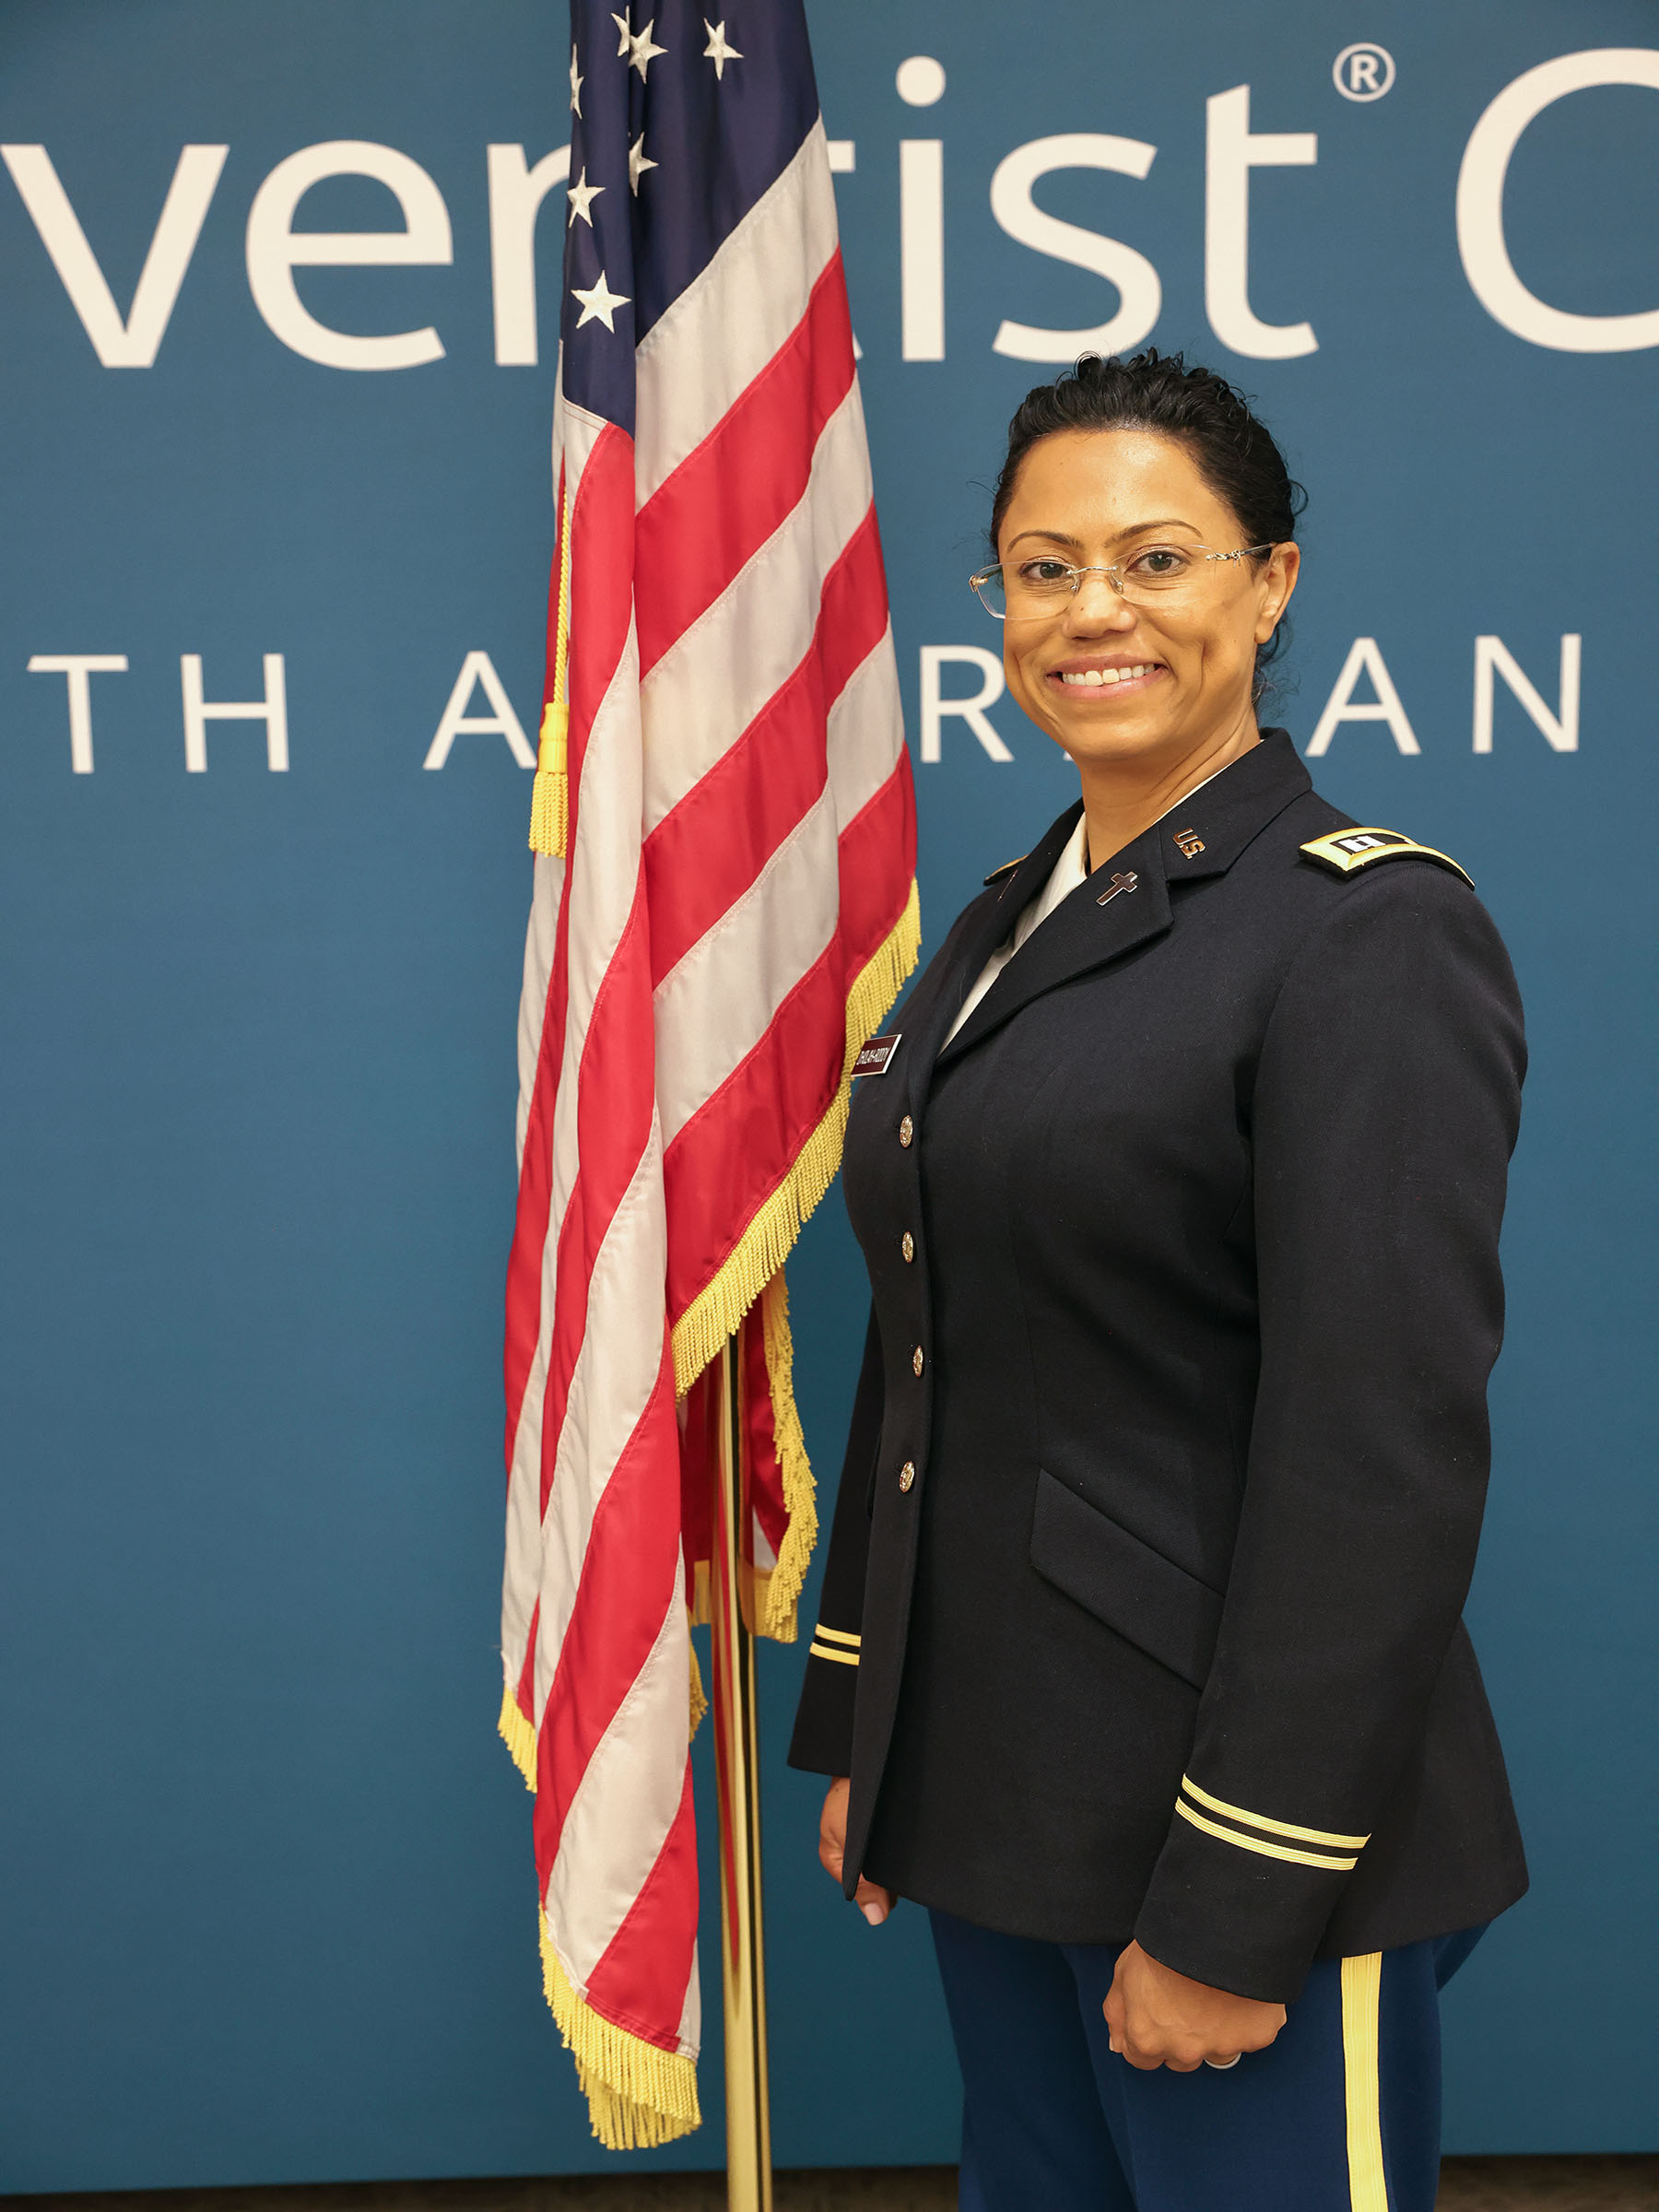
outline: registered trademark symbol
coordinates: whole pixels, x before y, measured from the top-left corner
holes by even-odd
[[[1336,89],[1348,100],[1366,103],[1380,99],[1391,89],[1395,78],[1395,63],[1386,49],[1370,41],[1348,45],[1337,54],[1331,74]]]

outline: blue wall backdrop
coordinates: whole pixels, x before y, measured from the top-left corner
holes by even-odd
[[[552,2171],[602,2162],[538,1991],[527,1800],[496,1737],[500,1287],[512,1202],[513,1028],[528,882],[526,731],[537,714],[562,190],[549,190],[530,248],[524,173],[566,143],[567,28],[559,0],[8,0],[0,19],[0,368],[6,499],[0,625],[5,1792],[0,2188],[26,2191]],[[966,590],[1012,405],[1085,343],[1182,345],[1255,393],[1312,494],[1283,715],[1333,801],[1457,854],[1507,933],[1528,1003],[1535,1058],[1508,1235],[1512,1326],[1495,1387],[1496,1482],[1472,1614],[1528,1835],[1535,1880],[1449,1999],[1449,2148],[1634,2149],[1655,2142],[1649,2044],[1659,1948],[1639,1864],[1652,1837],[1654,906],[1659,718],[1653,651],[1659,266],[1659,37],[1649,0],[1188,0],[1181,9],[812,0],[918,779],[927,936],[1067,799],[1067,767],[995,692],[994,634]],[[816,1785],[782,1764],[799,1658],[764,1653],[775,2142],[783,2164],[950,2159],[958,2090],[918,1913],[870,1932],[815,1866]],[[836,1201],[812,1223],[794,1274],[802,1399],[821,1478],[834,1479],[864,1298]],[[284,198],[300,231],[409,230],[403,265],[288,266]],[[705,2132],[645,2163],[719,2163],[720,2053],[704,2065]]]

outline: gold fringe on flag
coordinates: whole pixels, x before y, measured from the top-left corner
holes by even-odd
[[[504,1688],[498,1729],[529,1791],[535,1794],[536,1787],[536,1747],[534,1728],[520,1710],[512,1686],[507,1685]]]
[[[561,487],[559,582],[552,695],[544,705],[533,792],[528,845],[532,851],[550,857],[566,854],[569,830],[568,780],[568,666],[571,523],[569,506]]]
[[[584,2001],[567,1976],[548,1935],[545,1915],[539,1915],[545,1994],[566,2047],[571,2051],[582,2091],[588,2099],[593,2135],[607,2148],[617,2150],[656,2147],[694,2131],[700,2124],[694,2059],[662,2049],[605,2019]]]
[[[900,921],[853,983],[846,1007],[846,1045],[841,1079],[828,1112],[807,1138],[788,1174],[756,1212],[727,1259],[674,1326],[672,1341],[677,1393],[682,1395],[722,1347],[785,1260],[806,1219],[825,1194],[838,1169],[850,1105],[852,1067],[859,1053],[918,961],[921,939],[918,891],[914,881]]]
[[[797,1633],[796,1606],[818,1532],[814,1482],[793,1389],[793,1345],[783,1270],[780,1268],[766,1286],[760,1303],[772,1411],[774,1444],[782,1478],[782,1500],[788,1516],[787,1528],[776,1565],[767,1582],[760,1633],[781,1642],[794,1642]]]

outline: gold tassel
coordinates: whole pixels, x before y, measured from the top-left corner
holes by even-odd
[[[559,562],[552,696],[545,704],[539,736],[537,763],[534,781],[528,847],[535,853],[563,858],[569,842],[568,771],[568,663],[571,534],[569,507],[561,488]]]
[[[531,851],[548,856],[565,856],[568,841],[568,775],[567,752],[569,709],[565,701],[548,701],[545,706],[539,741],[537,765],[533,786],[531,817],[528,843]]]
[[[854,982],[847,1002],[845,1058],[838,1090],[820,1124],[808,1136],[788,1174],[759,1208],[726,1260],[673,1327],[672,1342],[677,1394],[682,1395],[723,1347],[789,1253],[804,1222],[824,1194],[838,1171],[850,1103],[852,1067],[860,1049],[881,1019],[918,960],[921,939],[918,893],[913,881],[905,908],[896,925]]]
[[[593,2135],[606,2147],[615,2150],[657,2147],[689,2133],[700,2125],[694,2058],[663,2049],[606,2020],[586,2003],[568,1978],[554,1948],[544,1914],[539,1916],[545,1995],[566,2046],[573,2054],[580,2085],[588,2100]]]
[[[534,1794],[536,1788],[536,1747],[535,1731],[518,1706],[512,1687],[504,1688],[498,1729],[524,1779],[527,1789]]]
[[[787,1526],[775,1568],[767,1579],[759,1633],[781,1642],[794,1642],[797,1635],[797,1603],[818,1533],[814,1481],[793,1389],[793,1345],[783,1270],[780,1269],[762,1293],[761,1309],[765,1351],[771,1402],[774,1444],[780,1467]]]

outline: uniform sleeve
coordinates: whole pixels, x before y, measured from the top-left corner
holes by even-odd
[[[839,1777],[850,1773],[869,1530],[870,1479],[878,1448],[883,1409],[883,1378],[879,1337],[872,1311],[842,1468],[820,1597],[820,1612],[812,1640],[788,1759],[793,1767]]]
[[[1197,1715],[1193,1753],[1135,1934],[1147,1953],[1183,1974],[1249,1997],[1290,2002],[1421,1727],[1473,1571],[1490,1458],[1485,1389],[1503,1328],[1499,1233],[1525,1060],[1519,997],[1502,941],[1467,886],[1430,864],[1395,862],[1344,887],[1333,915],[1297,957],[1269,1021],[1251,1106],[1262,1360],[1239,1532],[1215,1657]]]

